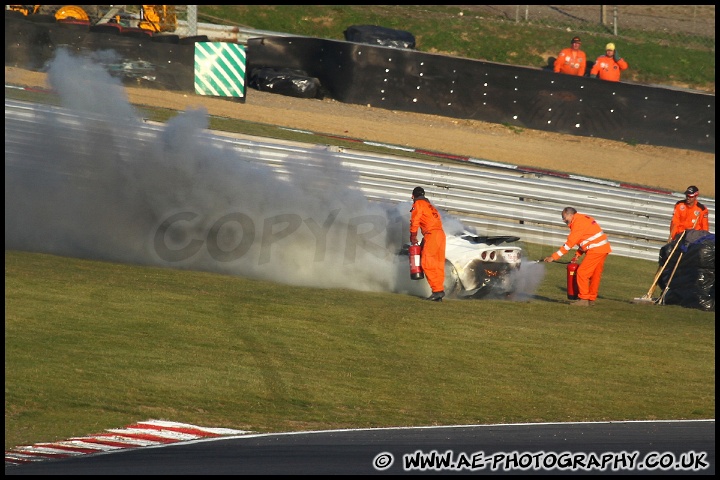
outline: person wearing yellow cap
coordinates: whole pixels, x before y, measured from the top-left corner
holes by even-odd
[[[591,70],[590,75],[592,77],[594,76],[602,80],[617,82],[620,81],[621,71],[626,70],[629,66],[625,60],[619,56],[614,43],[607,43],[605,55],[599,56]]]
[[[554,72],[584,77],[586,69],[586,56],[585,52],[581,50],[581,41],[579,37],[576,36],[571,39],[571,47],[562,49],[560,53],[554,62]]]

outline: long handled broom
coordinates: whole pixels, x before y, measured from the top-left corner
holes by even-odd
[[[659,300],[651,298],[655,289],[663,271],[664,271],[673,255],[680,244],[685,235],[685,231],[683,231],[665,262],[658,270],[652,283],[647,293],[642,297],[633,299],[632,303],[644,304],[647,303],[656,304]],[[675,267],[677,268],[677,262]],[[665,291],[668,289],[666,287]]]
[[[684,253],[685,252],[681,252],[676,263],[675,267],[674,267],[667,284],[660,297],[657,299],[656,304],[660,305],[664,305],[664,300],[669,289],[673,278],[681,260]]]

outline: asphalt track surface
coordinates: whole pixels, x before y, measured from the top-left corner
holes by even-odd
[[[250,434],[227,438],[176,443],[171,445],[39,462],[5,468],[5,475],[248,475],[280,474],[284,475],[369,474],[614,474],[691,474],[715,475],[715,420],[683,421],[532,424],[345,430],[254,435]],[[428,460],[434,453],[451,459],[447,467],[435,462],[435,467],[412,467],[408,459],[423,457]],[[680,466],[682,461],[695,466],[688,468]],[[564,468],[545,468],[563,464]],[[570,461],[578,465],[572,469]]]

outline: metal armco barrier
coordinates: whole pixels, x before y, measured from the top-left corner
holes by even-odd
[[[258,139],[228,137],[212,134],[213,141],[226,142],[250,159],[270,164],[282,170],[284,161],[303,162],[310,167],[317,162],[318,151],[329,152],[345,166],[359,173],[358,184],[367,198],[383,201],[408,202],[408,193],[417,185],[423,186],[435,205],[459,219],[463,224],[474,227],[480,235],[516,235],[526,242],[559,247],[567,237],[568,229],[560,220],[560,211],[568,205],[596,218],[610,238],[615,255],[657,261],[660,248],[666,244],[674,203],[685,197],[631,190],[622,187],[600,186],[591,182],[515,172],[498,168],[459,164],[452,161],[420,160],[373,154],[319,145],[312,147],[301,144],[270,144]],[[714,232],[714,199],[700,198],[711,211],[710,229]]]
[[[673,206],[683,196],[648,192],[597,184],[591,181],[562,178],[447,160],[417,160],[388,155],[372,154],[323,145],[275,141],[214,131],[202,136],[203,140],[224,149],[236,151],[238,162],[258,162],[290,174],[303,167],[321,176],[328,160],[335,162],[354,174],[355,184],[347,187],[359,188],[368,199],[394,203],[409,202],[411,189],[418,185],[423,186],[435,205],[477,231],[481,235],[517,235],[525,242],[560,247],[569,232],[560,220],[560,211],[566,206],[572,206],[596,218],[608,235],[616,255],[657,261],[660,248],[666,243]],[[24,168],[24,162],[33,163],[33,156],[18,155],[36,138],[26,132],[37,132],[37,123],[51,115],[58,116],[69,133],[82,127],[74,112],[60,108],[5,100],[5,168]],[[164,127],[160,125],[138,122],[138,129],[127,132],[127,145],[156,140]],[[710,231],[714,232],[715,199],[701,197],[700,201],[710,209]]]

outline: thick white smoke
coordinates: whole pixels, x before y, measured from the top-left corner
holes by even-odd
[[[208,135],[208,117],[203,108],[185,111],[160,128],[158,135],[139,134],[147,129],[127,98],[122,84],[97,65],[59,49],[56,59],[49,65],[49,81],[73,116],[49,115],[40,122],[31,142],[17,145],[17,151],[9,152],[6,143],[6,247],[79,257],[216,272],[306,286],[404,292],[422,295],[428,291],[426,282],[409,282],[407,258],[397,255],[408,236],[410,201],[398,205],[367,200],[358,186],[356,174],[342,166],[333,153],[319,149],[312,159],[283,157],[279,169],[271,167]],[[462,224],[446,214],[448,233],[462,230]]]
[[[170,120],[154,138],[137,138],[143,123],[126,98],[122,85],[100,67],[61,50],[49,67],[49,83],[60,95],[63,106],[77,114],[83,128],[68,127],[67,117],[48,115],[21,157],[37,159],[25,169],[10,170],[12,180],[6,183],[6,247],[77,256],[218,272],[310,286],[393,291],[399,271],[407,275],[407,266],[397,256],[406,230],[409,202],[400,213],[394,205],[368,201],[358,189],[354,173],[342,167],[330,152],[319,150],[311,162],[283,158],[283,168],[275,169],[247,158],[238,150],[212,142],[207,133],[208,119],[204,109],[189,110]],[[21,162],[6,158],[6,162],[16,167]]]

